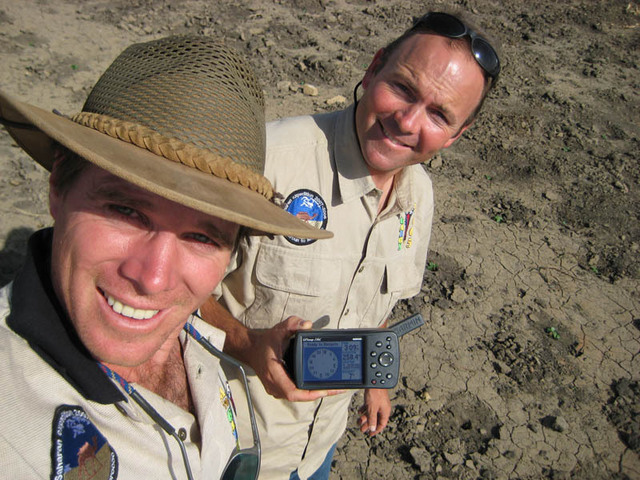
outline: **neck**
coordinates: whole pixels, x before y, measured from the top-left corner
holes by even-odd
[[[168,352],[161,352],[143,364],[135,367],[124,367],[113,365],[107,365],[129,382],[138,384],[175,404],[185,410],[193,413],[194,409],[191,396],[182,353],[182,346],[177,338]]]
[[[378,213],[382,212],[382,210],[386,207],[390,193],[393,187],[395,175],[395,173],[372,173],[371,176],[375,186],[382,191],[378,207]]]

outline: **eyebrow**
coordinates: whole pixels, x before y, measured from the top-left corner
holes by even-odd
[[[123,181],[110,179],[95,185],[93,190],[88,193],[88,197],[92,200],[98,200],[119,203],[123,203],[130,207],[150,210],[154,210],[152,202],[145,198],[145,193],[140,194],[136,189],[139,187],[130,186]]]
[[[95,189],[89,193],[89,198],[94,199],[117,203],[121,203],[132,208],[142,210],[157,211],[155,204],[147,199],[147,195],[157,195],[152,193],[148,193],[139,187],[124,182],[118,179],[110,179],[98,185]],[[213,222],[207,220],[199,219],[196,224],[196,228],[200,230],[213,239],[218,241],[228,248],[233,248],[236,239],[236,235],[227,233],[221,229]]]

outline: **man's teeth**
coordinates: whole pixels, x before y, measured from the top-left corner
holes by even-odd
[[[386,138],[396,145],[401,146],[406,146],[406,145],[394,138],[389,134],[383,126],[382,129],[382,131]]]
[[[116,313],[132,318],[137,319],[148,319],[152,317],[157,314],[159,310],[154,310],[136,309],[130,306],[122,304],[122,303],[111,296],[107,294],[107,299],[108,303]]]

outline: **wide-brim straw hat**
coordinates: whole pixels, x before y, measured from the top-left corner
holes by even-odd
[[[0,91],[0,121],[23,149],[50,172],[53,165],[55,141],[101,168],[142,188],[190,208],[248,227],[255,233],[279,234],[301,238],[330,238],[332,233],[317,228],[295,217],[273,203],[273,188],[263,175],[265,155],[264,101],[262,91],[250,69],[234,51],[215,40],[204,36],[173,36],[131,46],[118,56],[101,77],[89,95],[81,113],[69,118],[20,101]]]

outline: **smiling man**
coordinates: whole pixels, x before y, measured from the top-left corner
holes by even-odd
[[[270,202],[273,187],[262,175],[264,160],[264,105],[261,91],[249,69],[234,52],[207,37],[171,37],[129,47],[115,60],[90,93],[82,112],[71,118],[48,112],[0,93],[0,120],[12,136],[37,161],[51,172],[49,202],[55,226],[35,233],[30,240],[27,261],[15,280],[0,291],[0,462],[4,478],[158,479],[163,478],[256,478],[259,466],[259,445],[239,451],[232,397],[213,344],[221,346],[225,335],[192,315],[219,284],[243,228],[264,233],[323,238],[331,233],[314,228]],[[246,476],[234,477],[239,468]]]
[[[406,33],[376,53],[362,80],[362,94],[349,109],[332,113],[284,119],[267,125],[267,156],[265,174],[285,197],[285,207],[300,218],[312,218],[315,225],[335,232],[332,240],[317,242],[287,237],[242,241],[234,265],[239,266],[223,281],[220,301],[234,316],[223,316],[217,303],[209,302],[203,309],[205,319],[211,314],[212,322],[229,333],[224,349],[251,366],[262,382],[251,382],[264,448],[261,479],[327,479],[335,446],[345,428],[352,394],[333,391],[305,391],[296,389],[282,366],[282,355],[290,333],[301,326],[300,319],[315,321],[322,317],[326,328],[367,328],[384,326],[396,301],[419,293],[422,283],[434,209],[431,181],[420,163],[453,144],[472,123],[487,93],[495,83],[501,66],[493,46],[458,16],[433,11],[419,19]],[[360,421],[361,431],[374,436],[386,426],[391,410],[387,389],[365,389]]]

